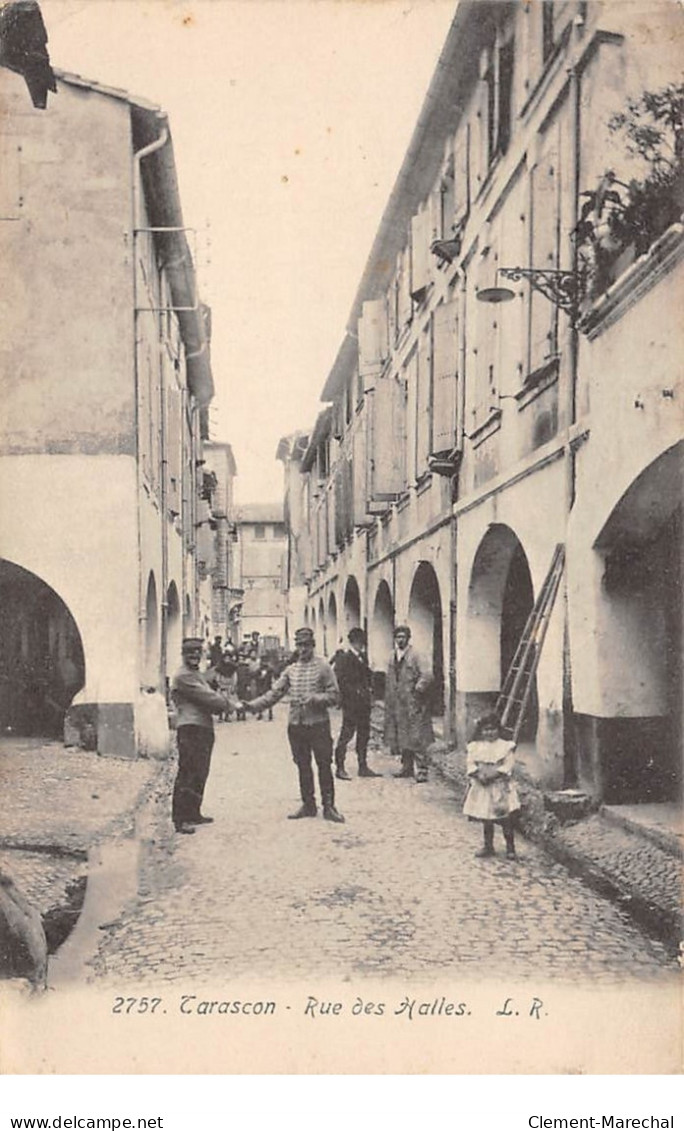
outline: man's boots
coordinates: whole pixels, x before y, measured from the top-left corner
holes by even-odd
[[[375,771],[368,766],[366,758],[363,757],[359,758],[358,775],[359,777],[370,778],[377,778],[383,776]]]
[[[338,756],[336,759],[336,764],[335,777],[339,780],[348,781],[352,780],[350,775],[346,772],[344,756]]]
[[[323,804],[323,816],[325,820],[331,821],[337,823],[345,823],[345,817],[335,808],[334,801],[334,796],[326,796],[322,798]]]
[[[413,778],[414,774],[414,759],[412,753],[401,752],[402,769],[392,775],[396,778]]]
[[[288,819],[295,820],[310,817],[316,817],[317,813],[317,808],[315,803],[303,803],[298,810],[288,815]]]

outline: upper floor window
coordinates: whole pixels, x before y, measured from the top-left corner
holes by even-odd
[[[507,152],[511,139],[513,115],[513,85],[515,58],[515,44],[512,25],[500,30],[489,48],[483,52],[480,67],[481,84],[477,115],[480,133],[480,166],[478,178],[482,183],[493,160]]]
[[[254,536],[255,540],[266,540],[266,528],[264,524],[255,524],[254,529]]]

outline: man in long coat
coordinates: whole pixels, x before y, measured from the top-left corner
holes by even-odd
[[[393,776],[401,778],[414,778],[418,782],[426,782],[428,777],[427,749],[434,739],[430,706],[430,692],[433,681],[432,671],[410,645],[411,632],[408,626],[400,625],[395,629],[393,653],[387,671],[385,691],[385,717],[384,740],[392,753],[401,756],[401,770]]]

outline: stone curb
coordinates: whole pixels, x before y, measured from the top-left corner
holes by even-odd
[[[682,913],[679,903],[674,906],[657,901],[648,893],[608,870],[593,856],[563,842],[563,827],[555,816],[545,808],[543,792],[522,776],[517,777],[521,799],[520,829],[526,838],[540,846],[577,877],[599,894],[617,904],[637,922],[648,934],[662,942],[674,953],[678,952],[683,935]],[[439,775],[454,791],[461,804],[466,794],[465,753],[449,747],[446,742],[437,741],[427,750],[429,761]],[[372,732],[374,746],[382,747],[382,727],[373,719]],[[632,830],[627,832],[613,825],[615,834],[639,838],[640,834]],[[608,830],[612,824],[599,814],[593,816]],[[673,854],[662,847],[656,847],[670,861],[675,861]]]

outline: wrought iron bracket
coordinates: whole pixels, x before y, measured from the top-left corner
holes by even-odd
[[[532,288],[544,295],[547,299],[570,315],[574,323],[577,318],[580,295],[580,276],[577,272],[564,270],[514,267],[512,268],[502,267],[497,270],[498,275],[515,282],[525,279],[529,282]]]

